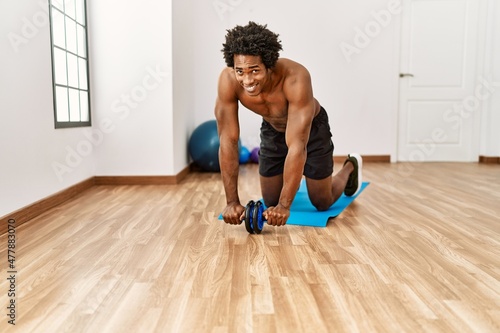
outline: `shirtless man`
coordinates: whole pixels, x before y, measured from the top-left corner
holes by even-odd
[[[262,116],[261,139],[259,162],[260,183],[264,202],[267,207],[264,215],[269,225],[280,226],[285,224],[290,214],[290,207],[299,187],[303,175],[305,176],[309,198],[314,206],[319,210],[326,210],[344,193],[350,196],[357,194],[361,186],[361,176],[362,160],[358,154],[350,154],[340,171],[333,178],[333,146],[327,113],[313,95],[310,75],[306,68],[291,60],[278,57],[282,47],[277,35],[263,26],[250,21],[247,26],[237,26],[227,32],[226,39],[222,50],[227,66],[220,74],[215,110],[220,141],[219,160],[227,204],[222,214],[224,221],[230,224],[241,224],[245,208],[240,202],[237,188],[239,167],[238,141],[240,133],[238,115],[238,102],[250,110]]]

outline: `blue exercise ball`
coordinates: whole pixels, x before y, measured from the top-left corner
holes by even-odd
[[[190,138],[188,146],[188,150],[191,157],[196,164],[201,167],[202,170],[216,172],[220,172],[219,159],[219,155],[218,155],[220,143],[217,128],[217,124],[215,120],[209,120],[199,125],[193,132]]]
[[[247,147],[242,146],[240,150],[239,157],[239,162],[240,164],[244,164],[248,162],[250,159],[250,152]]]

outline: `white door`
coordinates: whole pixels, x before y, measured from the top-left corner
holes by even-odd
[[[488,85],[476,76],[479,44],[478,39],[480,20],[480,0],[403,0],[402,15],[401,52],[398,151],[398,161],[477,161],[478,157],[479,138],[478,127],[480,104],[488,93]]]

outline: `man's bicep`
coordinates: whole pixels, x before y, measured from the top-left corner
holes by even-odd
[[[302,146],[306,146],[308,141],[311,127],[312,118],[308,116],[308,112],[303,108],[302,112],[298,112],[293,115],[289,115],[288,119],[285,139],[288,147],[290,148],[296,144]]]
[[[216,117],[218,128],[219,136],[221,141],[228,139],[232,141],[238,140],[239,136],[239,129],[238,110],[237,105],[232,105],[217,103],[216,112]]]
[[[234,89],[231,86],[223,76],[225,74],[222,74],[218,86],[218,93],[215,105],[215,115],[218,126],[219,135],[225,139],[227,138],[234,140],[239,138],[238,102]]]
[[[286,84],[286,93],[289,105],[288,106],[288,115],[286,141],[289,146],[295,143],[299,143],[302,145],[306,145],[308,140],[312,121],[314,117],[315,109],[315,102],[312,90],[310,75],[304,67],[303,72],[296,76]]]
[[[288,114],[286,140],[288,147],[292,146],[296,143],[302,146],[307,145],[311,128],[312,121],[314,117],[314,109],[315,105],[313,96],[309,98],[306,92],[303,97],[289,102],[288,110]]]

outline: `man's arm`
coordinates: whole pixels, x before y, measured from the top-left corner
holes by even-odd
[[[231,73],[229,69],[224,69],[219,77],[218,88],[218,93],[215,108],[215,115],[217,122],[220,143],[219,154],[219,160],[222,179],[226,195],[226,201],[227,205],[222,214],[226,223],[237,224],[241,223],[240,217],[244,209],[240,203],[237,186],[238,182],[239,162],[238,141],[240,133],[238,115],[238,100],[235,91],[234,85],[231,81]]]
[[[297,72],[285,80],[283,89],[288,101],[288,117],[285,138],[288,148],[288,153],[285,160],[283,178],[283,185],[278,205],[267,212],[268,223],[275,225],[284,225],[288,219],[290,207],[300,185],[307,156],[307,146],[312,122],[315,112],[315,101],[312,90],[312,86],[309,72],[301,66],[293,70]]]

